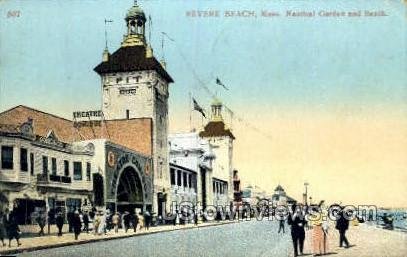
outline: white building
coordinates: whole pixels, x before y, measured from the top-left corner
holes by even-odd
[[[208,140],[209,144],[212,146],[213,152],[216,157],[212,166],[212,182],[213,202],[217,205],[230,206],[233,202],[234,197],[233,194],[233,142],[235,138],[231,131],[226,126],[222,117],[222,104],[219,100],[215,100],[211,105],[212,111],[211,119],[201,132],[199,134],[200,137]]]
[[[207,140],[199,137],[197,133],[193,132],[191,133],[183,133],[171,134],[169,135],[170,155],[170,165],[177,165],[193,171],[196,173],[196,182],[197,186],[196,190],[196,201],[202,204],[204,209],[208,204],[213,205],[212,182],[212,164],[215,158],[212,147]],[[176,194],[181,191],[175,190],[179,183],[172,183],[172,194]],[[175,169],[171,169],[170,174],[172,175]]]
[[[95,153],[93,144],[79,145],[75,143],[70,144],[60,141],[51,129],[44,136],[34,135],[33,121],[30,119],[20,125],[0,124],[0,192],[2,201],[1,206],[3,212],[12,211],[18,214],[17,221],[21,224],[34,224],[36,215],[40,210],[44,211],[53,210],[65,213],[70,210],[79,209],[89,205],[93,198],[92,172],[96,169],[92,164],[92,159]]]

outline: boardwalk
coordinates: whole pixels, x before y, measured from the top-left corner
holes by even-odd
[[[18,256],[26,256],[61,257],[68,256],[96,256],[100,257],[109,256],[283,256],[293,256],[291,239],[286,226],[286,234],[277,234],[278,226],[277,222],[263,221],[253,221],[228,224],[219,226],[203,227],[192,229],[184,229],[163,233],[156,233],[152,234],[106,241],[89,243],[25,253]],[[330,242],[330,256],[340,257],[345,256],[364,256],[397,257],[407,256],[407,233],[388,231],[364,225],[350,227],[348,238],[353,247],[346,249],[338,247],[338,235],[336,230],[331,230],[329,238]],[[307,232],[307,239],[305,245],[304,253],[311,257],[310,232]],[[67,235],[60,240],[71,240],[72,235]],[[86,236],[87,239],[94,236]],[[153,231],[158,231],[155,227]]]

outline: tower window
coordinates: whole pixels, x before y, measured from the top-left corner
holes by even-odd
[[[116,83],[118,83],[122,81],[122,77],[117,77],[116,79]]]
[[[129,77],[126,77],[126,83],[129,83]]]
[[[129,119],[130,117],[130,112],[127,108],[126,113],[126,119]]]

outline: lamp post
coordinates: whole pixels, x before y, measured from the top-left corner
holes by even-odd
[[[304,205],[307,205],[307,200],[308,194],[307,193],[307,189],[309,185],[309,183],[307,182],[304,183],[305,188],[305,192],[303,196],[304,198]]]

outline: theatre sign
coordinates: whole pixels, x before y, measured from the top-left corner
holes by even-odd
[[[94,110],[92,111],[77,111],[73,112],[73,116],[74,126],[77,127],[82,127],[97,126],[101,126],[101,122],[103,118],[103,112],[100,110]]]

